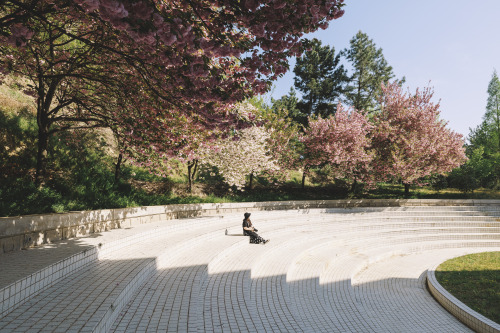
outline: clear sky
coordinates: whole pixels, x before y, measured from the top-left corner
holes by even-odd
[[[406,84],[413,92],[418,87],[434,86],[434,102],[441,101],[441,115],[448,123],[448,127],[466,136],[469,134],[469,128],[475,128],[481,121],[485,110],[487,95],[487,87],[495,68],[500,73],[500,0],[421,0],[417,1],[403,0],[345,0],[345,16],[331,22],[330,27],[307,36],[309,38],[317,37],[325,44],[335,47],[336,52],[349,47],[349,40],[360,30],[368,35],[383,52],[385,58],[392,67],[397,78],[406,77]],[[282,78],[276,81],[271,97],[278,98],[287,93],[293,84],[293,68],[296,60],[292,59],[290,63],[290,71]]]

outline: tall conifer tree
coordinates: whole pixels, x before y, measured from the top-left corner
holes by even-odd
[[[350,49],[342,51],[346,55],[346,59],[352,64],[353,71],[349,78],[349,83],[347,86],[345,94],[346,102],[358,110],[363,110],[370,112],[377,110],[377,99],[381,92],[381,83],[385,83],[394,78],[393,69],[388,64],[382,53],[382,49],[376,47],[376,44],[364,33],[360,31],[350,40]]]
[[[500,152],[500,82],[497,73],[495,69],[487,89],[488,96],[486,110],[484,117],[485,125],[488,127],[492,141],[493,149],[496,152]]]
[[[306,122],[307,118],[298,107],[299,102],[299,98],[297,97],[295,89],[291,86],[289,93],[276,100],[272,98],[272,104],[271,108],[275,114],[279,114],[280,110],[286,110],[290,118],[299,123],[303,124]]]
[[[500,80],[495,69],[489,82],[487,91],[488,95],[486,109],[482,122],[476,128],[472,129],[469,138],[470,143],[467,148],[468,155],[471,160],[468,166],[473,169],[468,171],[467,176],[475,173],[475,177],[482,186],[493,188],[498,188],[500,185]]]
[[[294,70],[295,75],[294,82],[295,88],[302,93],[302,100],[298,105],[305,119],[309,116],[316,116],[320,115],[324,117],[335,113],[337,103],[344,89],[347,79],[345,67],[340,64],[340,54],[336,55],[334,47],[322,46],[321,41],[314,39],[311,42],[310,49],[298,58]]]
[[[496,153],[500,153],[500,80],[495,69],[489,82],[487,91],[488,95],[486,109],[482,123],[472,130],[469,136],[470,143],[472,147],[476,148],[480,146],[484,146],[484,151],[488,156]]]

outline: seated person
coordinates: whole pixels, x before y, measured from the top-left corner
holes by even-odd
[[[270,241],[269,240],[265,240],[256,233],[257,229],[254,228],[249,218],[251,214],[252,213],[246,213],[244,214],[243,227],[243,234],[247,236],[250,236],[251,240],[251,242],[256,243],[261,243],[265,244]]]

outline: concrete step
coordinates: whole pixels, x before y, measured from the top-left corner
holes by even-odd
[[[60,280],[54,285],[41,292],[2,318],[0,322],[0,331],[11,332],[23,331],[24,326],[43,332],[64,331],[69,329],[77,331],[108,331],[117,316],[130,299],[136,289],[140,287],[151,275],[155,273],[160,263],[159,257],[167,249],[175,244],[181,244],[195,233],[204,234],[205,225],[200,225],[198,220],[173,227],[158,228],[128,237],[119,241],[107,244],[106,250],[99,254],[99,258]],[[219,225],[218,235],[223,233],[223,222],[216,220],[210,225],[215,228],[218,221]]]
[[[58,276],[49,284],[30,285],[28,289],[40,288],[33,294],[17,292],[15,298],[28,300],[11,306],[0,320],[0,332],[18,332],[97,331],[101,332],[160,331],[212,332],[251,331],[301,332],[364,331],[387,332],[414,328],[423,332],[434,326],[445,330],[468,331],[453,318],[439,315],[448,327],[432,319],[430,324],[420,316],[429,315],[420,276],[425,260],[434,261],[448,253],[475,251],[479,249],[500,249],[500,226],[495,209],[472,209],[468,207],[441,209],[434,207],[400,207],[400,209],[316,209],[296,211],[260,211],[252,213],[252,219],[264,238],[271,238],[271,243],[264,245],[249,244],[248,237],[240,237],[242,214],[230,214],[220,217],[165,221],[128,230],[120,230],[114,235],[85,243],[94,251],[83,262],[69,261],[50,274]],[[411,316],[411,311],[404,312],[407,319],[397,318],[388,302],[418,309],[419,315]],[[404,266],[403,277],[397,274],[398,265]],[[399,293],[412,300],[406,304]],[[443,253],[433,258],[431,253]],[[384,287],[386,295],[379,295]],[[415,269],[410,268],[415,259]],[[2,291],[0,301],[6,294]]]

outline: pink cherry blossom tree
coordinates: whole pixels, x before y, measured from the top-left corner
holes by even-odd
[[[354,110],[344,109],[339,103],[336,114],[325,119],[320,117],[316,119],[310,118],[309,125],[301,139],[304,145],[304,166],[305,170],[314,167],[321,167],[327,165],[332,166],[333,174],[335,178],[351,180],[354,183],[361,181],[368,181],[369,170],[373,155],[369,148],[371,143],[369,135],[373,127],[363,113]]]
[[[205,159],[205,155],[219,150],[219,145],[224,144],[235,133],[241,133],[242,129],[247,128],[256,123],[255,108],[246,103],[239,103],[230,109],[226,117],[219,120],[216,126],[210,126],[201,122],[195,115],[179,117],[171,114],[169,110],[158,106],[146,111],[143,107],[120,110],[119,125],[126,148],[124,155],[133,164],[147,169],[152,173],[162,177],[167,176],[170,170],[170,161],[175,160],[185,164],[187,168],[188,186],[188,191],[191,192],[196,172]],[[143,104],[138,99],[137,105]],[[151,128],[156,129],[150,134]],[[153,117],[147,117],[152,114],[156,115]]]
[[[382,111],[374,117],[375,129],[373,133],[372,144],[376,152],[373,164],[374,173],[380,178],[387,180],[401,180],[405,187],[405,194],[409,193],[410,185],[417,183],[425,176],[440,174],[444,174],[461,165],[466,161],[464,141],[461,135],[447,128],[447,123],[440,118],[439,103],[432,103],[433,89],[427,88],[422,90],[418,89],[415,94],[405,93],[399,85],[393,83],[382,87],[383,94],[381,99]]]
[[[244,0],[240,1],[218,0],[159,1],[155,0],[33,0],[29,1],[5,0],[0,10],[0,72],[13,71],[33,80],[31,92],[37,99],[37,111],[41,129],[39,147],[38,171],[43,170],[47,138],[55,127],[63,128],[72,122],[100,126],[110,120],[117,121],[124,127],[122,131],[139,153],[143,152],[145,144],[152,142],[154,151],[168,150],[172,147],[185,147],[186,134],[202,129],[222,128],[234,118],[230,116],[231,105],[255,93],[263,93],[272,81],[288,70],[287,57],[301,54],[301,35],[327,26],[330,21],[343,15],[343,0],[306,0],[302,1],[268,0]],[[157,130],[165,127],[173,125],[162,145],[158,139]],[[93,115],[86,117],[66,116],[68,108],[79,114],[83,111]],[[141,117],[126,116],[122,120],[119,115],[128,115],[127,110],[141,107],[141,111],[130,113]],[[187,130],[181,127],[185,120],[195,127]],[[153,126],[136,126],[141,119]],[[106,96],[113,96],[112,106],[105,102]]]

